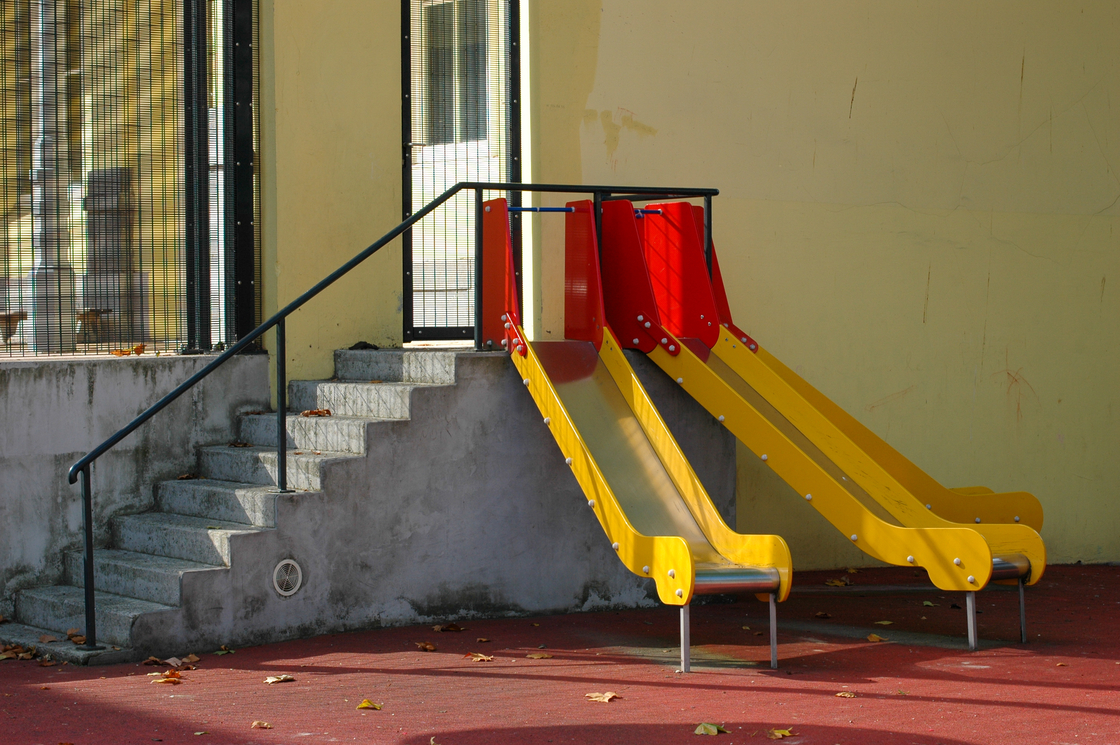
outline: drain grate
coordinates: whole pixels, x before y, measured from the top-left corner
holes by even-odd
[[[274,569],[273,576],[274,587],[281,596],[288,597],[296,593],[302,585],[302,571],[299,565],[292,559],[284,559],[279,562]]]

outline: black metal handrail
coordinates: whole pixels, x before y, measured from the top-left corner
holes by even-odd
[[[601,244],[601,206],[603,201],[618,199],[638,201],[667,198],[703,198],[705,202],[705,227],[704,246],[710,272],[711,268],[711,200],[720,192],[711,188],[683,188],[506,183],[502,182],[458,182],[284,307],[71,466],[68,472],[69,484],[75,484],[80,476],[83,506],[84,549],[83,572],[86,629],[84,649],[102,649],[96,643],[96,630],[93,555],[93,507],[90,470],[97,459],[179,397],[272,328],[276,327],[277,455],[277,486],[279,492],[287,493],[286,454],[287,445],[286,418],[285,321],[288,316],[459,192],[465,190],[475,191],[475,318],[475,349],[482,349],[481,297],[482,283],[482,230],[483,192],[490,191],[593,194],[596,229]]]

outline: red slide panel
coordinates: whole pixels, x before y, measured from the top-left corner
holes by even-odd
[[[485,201],[483,215],[483,275],[482,298],[482,338],[484,343],[491,342],[496,346],[504,341],[503,347],[512,343],[515,352],[521,344],[520,354],[525,354],[524,345],[517,331],[520,324],[516,279],[509,228],[508,207],[505,198]]]
[[[712,270],[711,283],[721,325],[727,328],[739,338],[742,343],[747,344],[751,351],[758,352],[758,343],[733,323],[728,299],[713,241],[712,250]],[[695,228],[702,247],[704,228],[704,211],[702,207],[692,206]]]
[[[575,211],[565,214],[565,339],[593,342],[597,351],[601,348],[603,336],[602,332],[604,320],[602,284],[600,272],[593,203],[589,200],[581,200],[567,203]]]
[[[698,338],[708,348],[714,347],[719,334],[719,315],[707,271],[700,239],[696,231],[692,205],[684,202],[649,205],[649,210],[660,210],[661,214],[647,214],[640,222],[645,256],[661,319],[667,329],[679,338]]]

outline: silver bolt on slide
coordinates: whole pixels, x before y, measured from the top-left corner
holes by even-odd
[[[761,456],[761,460],[765,462],[768,461],[768,455],[766,454],[762,454]]]
[[[573,459],[569,457],[565,459],[566,466],[567,465],[572,465],[573,461]]]
[[[672,569],[668,570],[668,577],[671,578],[675,578],[675,569]]]
[[[805,498],[807,501],[811,501],[812,500],[812,496],[811,494],[807,494],[806,493]]]
[[[850,539],[854,542],[858,540],[858,535],[856,534],[852,534],[850,537]]]
[[[962,562],[960,558],[954,558],[953,563],[957,566],[961,566]]]
[[[612,543],[612,549],[616,551],[618,551],[621,545],[617,542],[613,542],[615,543]]]
[[[649,574],[650,570],[650,568],[647,564],[646,566],[643,566],[642,570],[644,574]]]
[[[907,557],[907,561],[910,563],[914,563],[915,562],[915,558],[912,554]]]
[[[587,504],[588,504],[589,507],[593,509],[595,506],[595,500],[588,500]]]
[[[683,384],[683,378],[679,377],[678,377],[676,382],[679,384]]]

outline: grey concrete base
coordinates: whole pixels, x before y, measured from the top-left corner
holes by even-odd
[[[330,408],[344,417],[289,419],[289,483],[298,491],[278,495],[267,488],[275,482],[275,420],[255,413],[243,418],[240,433],[252,447],[207,446],[198,449],[198,479],[165,482],[156,489],[159,512],[114,518],[111,549],[97,552],[99,603],[100,635],[140,656],[201,652],[223,644],[244,645],[339,631],[469,617],[551,613],[657,604],[653,583],[629,573],[617,559],[549,432],[506,354],[385,350],[338,353],[345,376],[384,382],[296,382],[291,385],[292,408]],[[633,360],[674,431],[721,512],[734,525],[734,438],[641,356]],[[80,627],[80,588],[41,588],[20,595],[19,621],[42,628]],[[285,558],[301,565],[303,585],[288,598],[276,592],[273,568]],[[345,443],[346,451],[298,449],[328,443]],[[80,560],[72,556],[68,577],[79,584]]]
[[[41,654],[43,659],[49,658],[64,663],[83,665],[102,665],[123,663],[140,659],[138,651],[113,645],[101,645],[104,649],[96,650],[84,649],[60,636],[58,631],[15,623],[0,624],[0,644],[17,644],[26,649],[34,648]],[[44,636],[53,636],[62,640],[46,643],[38,641]]]

